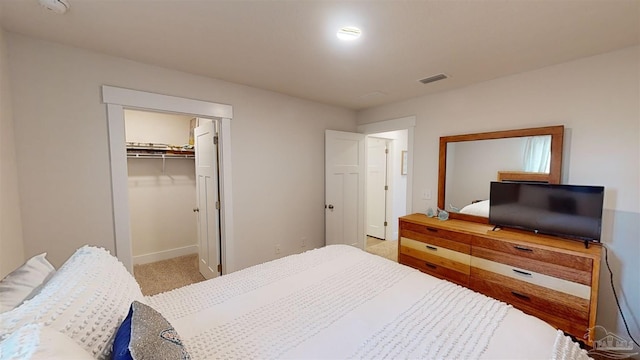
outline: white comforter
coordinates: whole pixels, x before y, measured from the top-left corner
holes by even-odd
[[[498,359],[527,359],[576,358],[585,354],[549,325],[512,307],[448,282],[440,280],[410,268],[348,246],[334,245],[259,265],[218,278],[147,298],[147,302],[162,313],[174,326],[194,359],[314,358],[335,359],[351,358]]]

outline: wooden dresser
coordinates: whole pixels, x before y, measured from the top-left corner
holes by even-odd
[[[587,249],[582,242],[508,229],[492,231],[494,226],[460,220],[449,220],[443,221],[420,214],[413,214],[399,218],[399,236],[398,261],[434,276],[454,282],[510,304],[526,313],[533,315],[581,340],[588,329],[595,326],[600,266],[601,248],[600,244],[590,244]]]

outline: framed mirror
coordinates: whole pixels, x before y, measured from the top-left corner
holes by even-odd
[[[561,179],[562,157],[564,126],[544,127],[448,136],[440,137],[438,191],[438,208],[446,210],[451,218],[484,223],[488,223],[490,181],[531,181],[558,184]]]

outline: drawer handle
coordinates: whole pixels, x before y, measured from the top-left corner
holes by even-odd
[[[530,276],[532,276],[532,274],[527,272],[516,269],[511,269],[516,273],[517,273],[521,275]]]
[[[530,297],[528,296],[515,291],[511,291],[512,294],[517,297],[524,300],[530,300]]]
[[[425,261],[425,265],[430,268],[435,269],[437,268],[437,266],[433,264],[426,262]]]
[[[438,232],[438,229],[433,228],[429,227],[426,227],[426,231],[427,230],[431,232]]]
[[[529,252],[533,252],[533,250],[529,248],[523,246],[515,245],[514,248],[521,251]]]
[[[428,245],[426,245],[426,248],[433,251],[437,251],[438,249],[435,247]]]

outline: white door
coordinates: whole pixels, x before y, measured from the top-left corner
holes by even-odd
[[[367,206],[366,210],[367,216],[367,235],[381,239],[385,239],[386,227],[386,197],[388,189],[387,178],[387,160],[388,154],[387,139],[369,137],[367,140]]]
[[[326,130],[325,137],[325,228],[326,244],[347,244],[360,248],[364,248],[364,209],[365,187],[365,135],[354,133]]]
[[[196,172],[197,208],[198,220],[199,262],[199,272],[207,279],[217,277],[220,273],[220,242],[218,168],[217,135],[216,128],[217,122],[206,119],[200,119],[200,125],[194,129]]]

